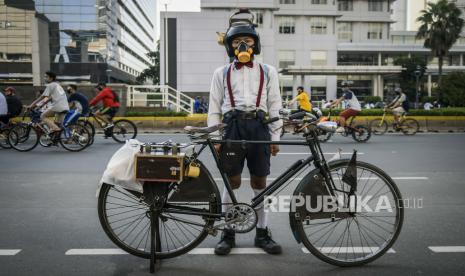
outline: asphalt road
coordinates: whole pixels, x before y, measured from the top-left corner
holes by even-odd
[[[348,138],[337,136],[323,146],[324,152],[334,152],[341,147],[344,153],[356,149],[360,152],[359,159],[373,163],[395,178],[404,198],[422,198],[424,207],[407,209],[403,228],[399,238],[393,247],[395,253],[389,253],[372,263],[362,267],[350,268],[333,267],[302,251],[302,244],[297,244],[289,230],[288,217],[285,213],[274,214],[270,218],[270,226],[273,231],[273,238],[283,246],[283,255],[272,256],[252,250],[247,253],[220,257],[210,254],[189,254],[163,261],[156,273],[160,275],[391,275],[462,275],[465,270],[465,134],[419,134],[412,137],[393,135],[372,138],[368,144],[358,144]],[[91,249],[84,252],[97,252],[96,249],[116,249],[115,245],[107,238],[98,221],[95,195],[98,181],[110,157],[121,146],[110,140],[98,138],[92,147],[80,153],[71,153],[59,148],[39,148],[27,153],[0,149],[0,275],[148,275],[148,261],[129,255],[113,254],[118,252],[112,251],[99,255],[68,255],[75,249]],[[281,155],[272,159],[272,177],[277,175],[295,159],[303,157],[308,150],[303,147],[281,146]],[[184,135],[144,135],[138,138],[143,141],[158,141],[170,139],[187,141]],[[238,237],[238,248],[253,248],[254,231]],[[248,200],[252,193],[246,181],[237,194],[240,200]],[[218,238],[209,237],[198,247],[203,248],[213,248]],[[204,155],[205,162],[212,168],[212,159]],[[438,253],[435,247],[447,251],[459,251]],[[290,193],[294,187],[288,187],[283,193]],[[217,170],[213,170],[213,176],[219,177]],[[287,135],[286,139],[299,139]]]

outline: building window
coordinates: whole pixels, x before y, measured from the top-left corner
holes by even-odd
[[[294,17],[281,17],[279,21],[279,33],[282,34],[294,34],[295,32],[295,22]]]
[[[278,64],[279,68],[287,68],[287,67],[295,65],[295,51],[289,50],[281,50],[279,51],[278,52]]]
[[[338,3],[338,10],[341,11],[353,11],[353,0],[339,0]]]
[[[311,65],[314,66],[322,66],[327,65],[327,52],[325,51],[312,51],[311,54]]]
[[[338,40],[341,41],[351,42],[352,40],[352,23],[350,22],[338,22],[337,25]]]
[[[379,12],[383,11],[383,0],[369,0],[368,3],[368,11]]]
[[[368,26],[367,38],[370,40],[377,40],[382,39],[383,28],[383,24],[381,23],[369,23]]]
[[[282,4],[295,4],[295,0],[280,0],[279,3]]]
[[[326,34],[327,32],[327,18],[325,17],[313,17],[310,19],[311,29],[311,34]]]
[[[254,23],[258,26],[264,25],[263,24],[263,12],[259,11],[255,12],[255,14]]]
[[[327,5],[325,4],[327,4],[327,0],[311,0],[311,4]]]

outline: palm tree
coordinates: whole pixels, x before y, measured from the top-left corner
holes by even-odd
[[[442,75],[443,59],[448,53],[450,49],[460,36],[464,22],[464,21],[461,17],[461,11],[455,4],[446,0],[440,0],[436,3],[430,2],[425,10],[421,10],[421,15],[417,19],[421,24],[417,33],[417,38],[421,39],[425,39],[424,47],[430,49],[433,55],[438,58],[438,71],[439,75],[438,80],[438,102],[441,95],[440,91]]]

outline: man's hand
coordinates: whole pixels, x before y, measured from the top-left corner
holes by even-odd
[[[276,156],[280,149],[279,150],[279,145],[273,144],[271,144],[270,147],[271,154],[272,156]]]

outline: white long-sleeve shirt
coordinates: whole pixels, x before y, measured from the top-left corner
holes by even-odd
[[[245,111],[252,111],[256,110],[256,103],[260,81],[260,68],[258,62],[253,62],[253,69],[245,66],[237,70],[233,64],[231,71],[231,84],[236,110]],[[208,117],[207,122],[209,127],[221,123],[222,115],[233,109],[232,108],[228,90],[226,78],[224,72],[225,66],[216,69],[213,75],[210,92]],[[269,65],[262,65],[268,67],[268,73],[264,72],[264,82],[259,109],[268,113],[270,118],[279,117],[279,111],[282,107],[282,101],[280,93],[278,75],[276,69]],[[277,121],[269,124],[269,127],[272,141],[280,141],[280,133],[279,129],[282,125],[282,120]]]

